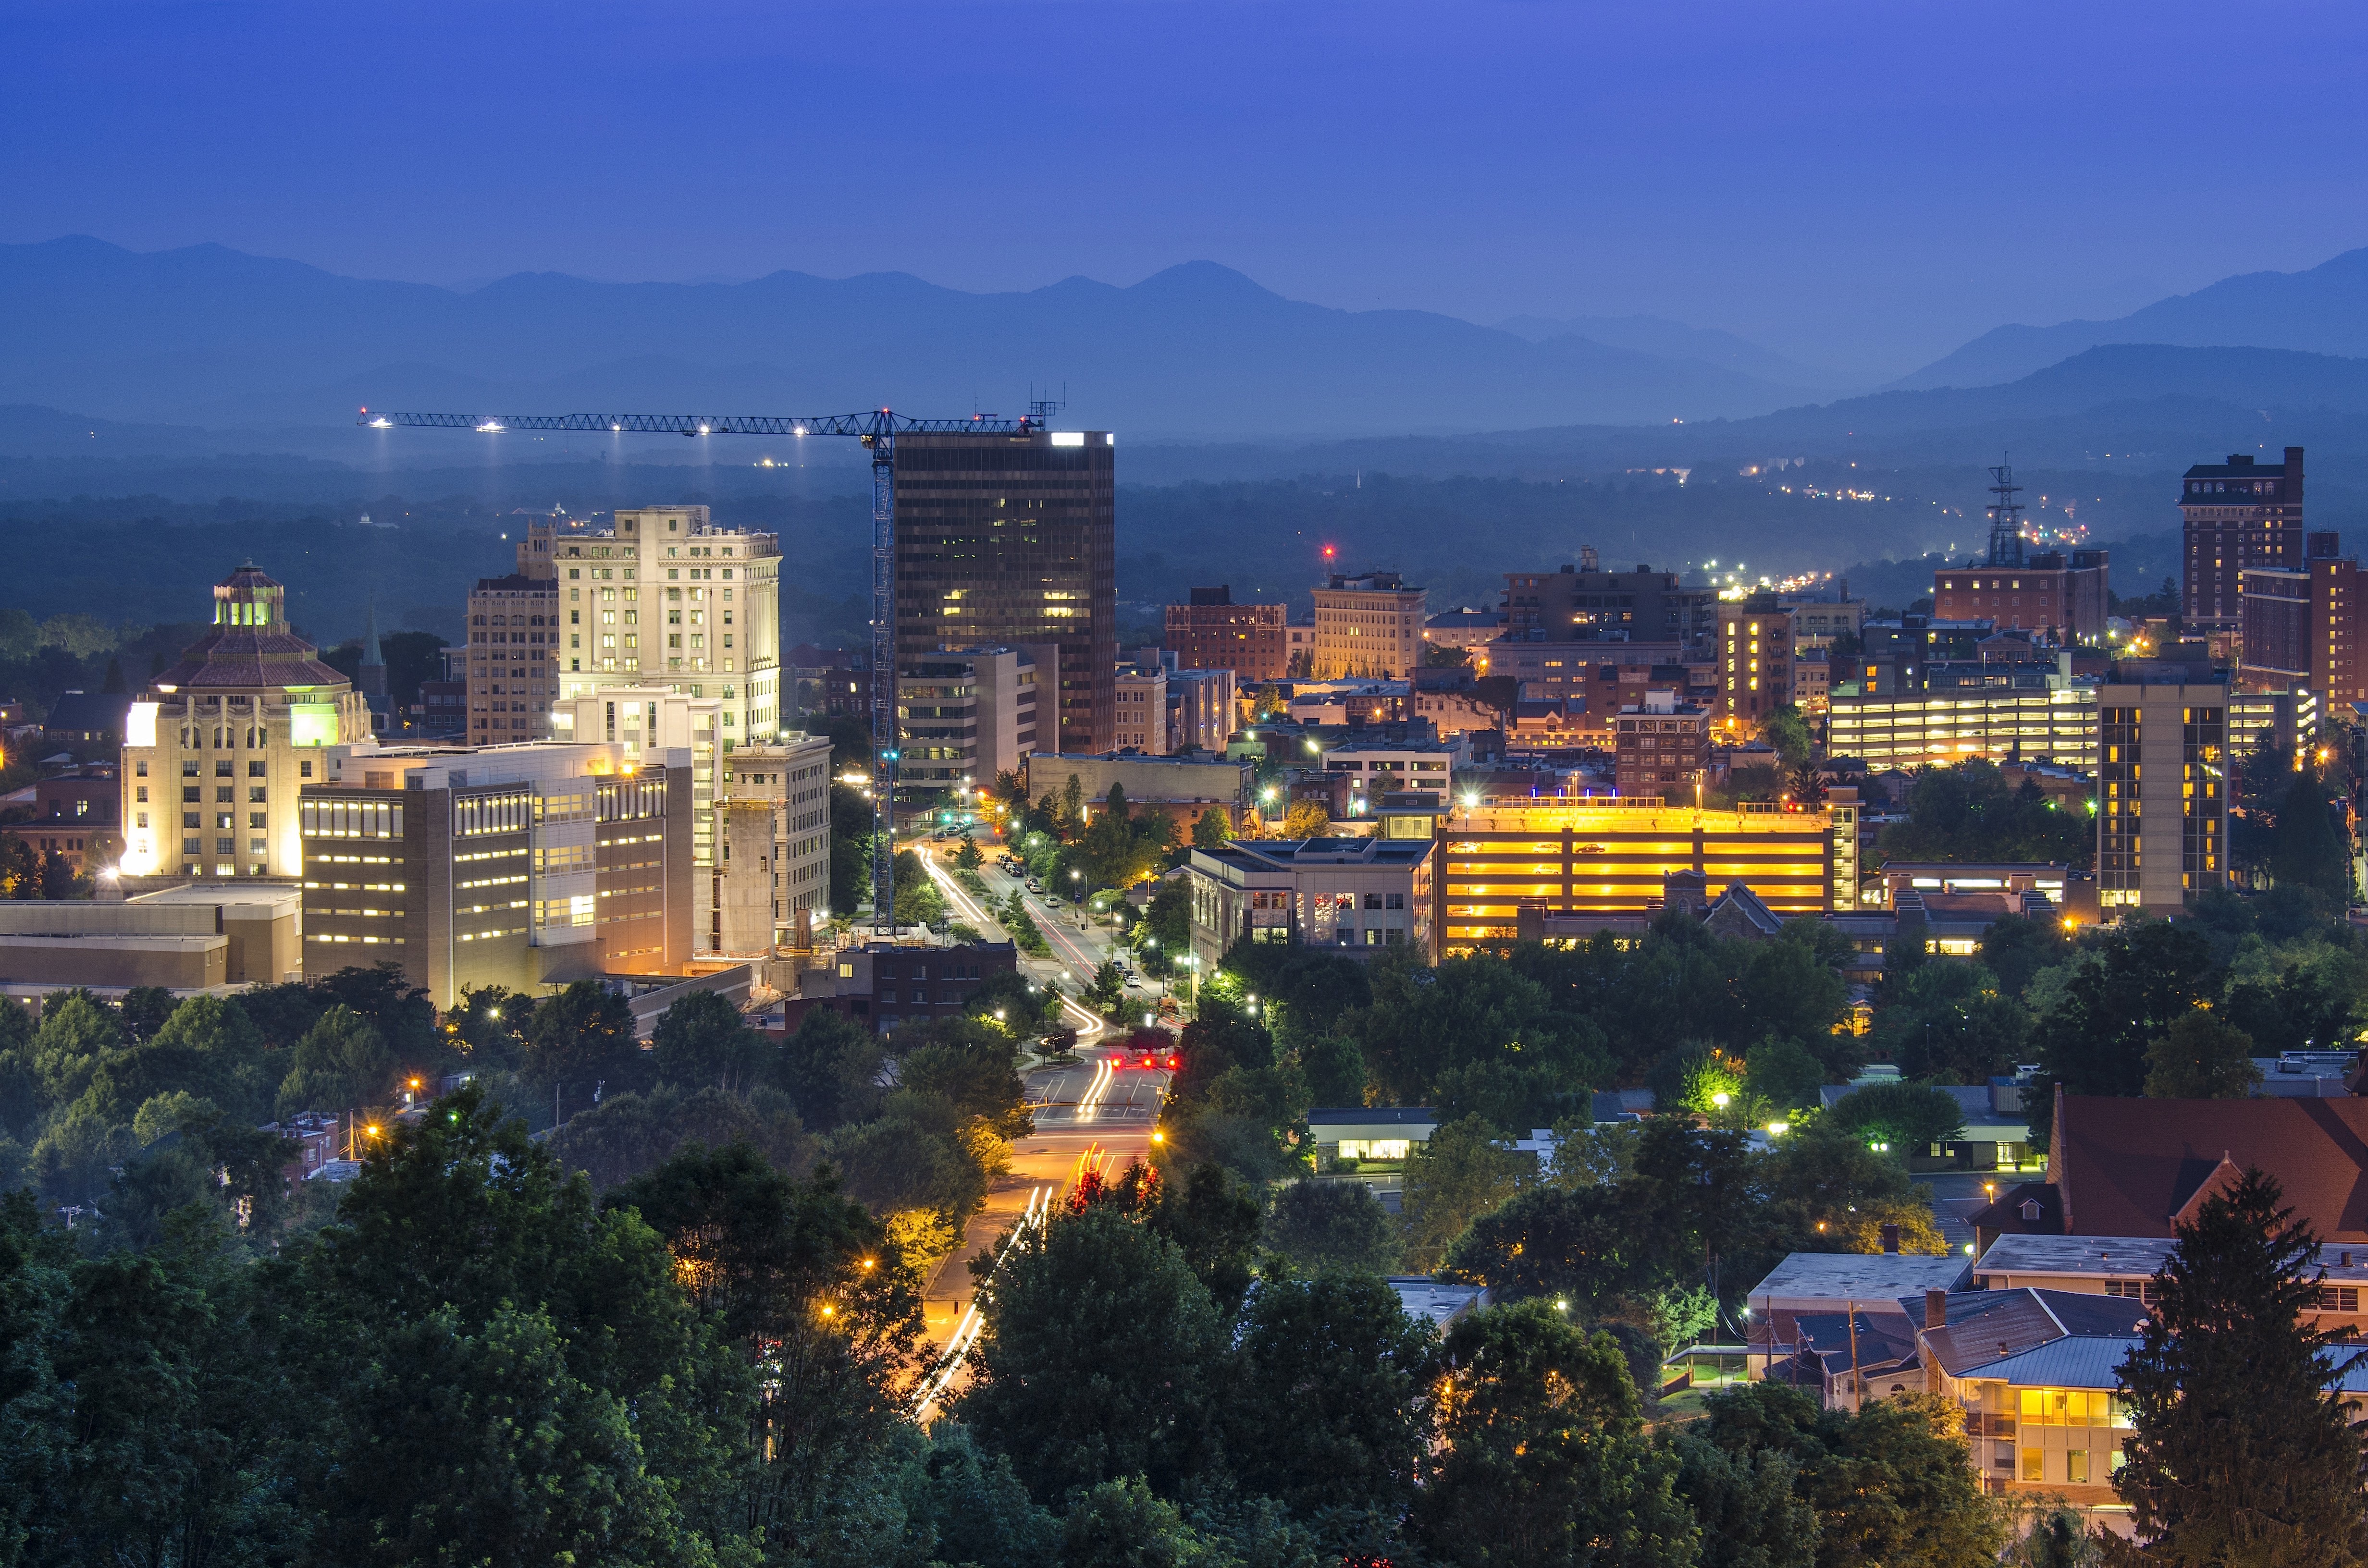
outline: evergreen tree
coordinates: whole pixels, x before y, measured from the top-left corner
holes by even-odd
[[[2280,806],[2271,867],[2273,881],[2281,886],[2307,888],[2333,901],[2345,897],[2350,884],[2349,858],[2332,823],[2327,791],[2314,772],[2298,773]]]
[[[2121,1373],[2133,1421],[2113,1488],[2129,1506],[2145,1550],[2108,1546],[2116,1561],[2218,1568],[2343,1568],[2368,1561],[2368,1512],[2362,1496],[2362,1443],[2336,1391],[2338,1334],[2305,1325],[2301,1313],[2317,1305],[2318,1242],[2307,1221],[2296,1220],[2274,1180],[2250,1168],[2226,1190],[2207,1199],[2192,1222],[2177,1227],[2178,1246],[2157,1278],[2159,1301]]]

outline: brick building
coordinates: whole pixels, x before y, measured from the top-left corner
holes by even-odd
[[[1286,641],[1286,605],[1233,602],[1229,585],[1190,588],[1189,602],[1166,607],[1165,647],[1177,655],[1180,669],[1229,669],[1246,682],[1281,679],[1288,674],[1289,650]]]

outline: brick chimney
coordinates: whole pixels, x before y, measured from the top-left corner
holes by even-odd
[[[1946,1327],[1946,1303],[1948,1292],[1941,1289],[1928,1289],[1925,1292],[1925,1327],[1929,1329]]]
[[[1899,1253],[1900,1234],[1899,1227],[1896,1223],[1885,1222],[1880,1228],[1884,1254],[1896,1256]]]

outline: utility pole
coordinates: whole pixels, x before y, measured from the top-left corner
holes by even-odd
[[[1860,1372],[1855,1303],[1852,1300],[1846,1302],[1850,1363],[1851,1410],[1854,1415],[1860,1413],[1862,1401],[1862,1384]]]

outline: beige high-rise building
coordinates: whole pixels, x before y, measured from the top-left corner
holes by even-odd
[[[212,629],[156,678],[128,711],[120,776],[125,845],[120,869],[131,878],[299,877],[303,864],[297,812],[299,790],[317,778],[324,748],[368,743],[373,733],[367,701],[340,674],[316,660],[314,648],[289,630],[283,587],[249,562],[214,586]]]
[[[1121,669],[1116,676],[1116,748],[1121,751],[1134,751],[1156,756],[1166,756],[1169,750],[1167,703],[1168,673],[1163,665]]]
[[[1313,679],[1349,677],[1405,678],[1420,665],[1427,590],[1405,585],[1398,573],[1380,572],[1353,575],[1336,574],[1314,591]]]
[[[2097,824],[2099,900],[2109,912],[2132,906],[2149,915],[2175,916],[2205,892],[2227,885],[2227,822],[2231,692],[2226,685],[2203,677],[2189,683],[2180,675],[2153,672],[2154,679],[2110,680],[2097,689],[2100,727]]]
[[[552,581],[515,574],[478,580],[468,599],[466,658],[466,741],[478,746],[551,739],[551,709],[558,694],[559,596]]]
[[[721,750],[775,740],[784,732],[779,608],[780,541],[771,533],[715,528],[705,506],[619,509],[606,530],[538,519],[518,546],[519,575],[549,580],[554,593],[556,697],[564,700],[606,687],[662,686],[673,693],[718,702]]]

